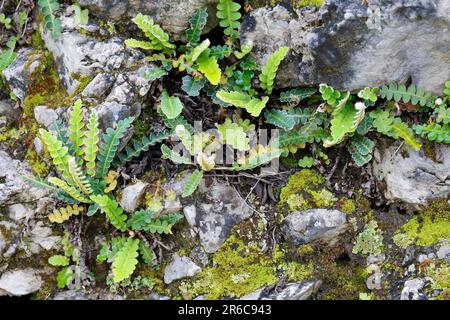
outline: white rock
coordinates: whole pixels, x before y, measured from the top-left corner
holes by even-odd
[[[167,284],[180,279],[193,276],[197,273],[201,271],[201,268],[193,262],[190,258],[186,257],[181,257],[177,255],[179,254],[174,254],[172,262],[167,266],[164,272],[164,282]]]
[[[121,206],[125,211],[130,213],[135,211],[138,206],[148,184],[138,180],[135,184],[127,186],[127,187],[123,189],[122,193],[122,197],[120,203]]]
[[[1,275],[0,280],[0,295],[6,295],[21,296],[29,294],[39,290],[43,282],[41,278],[38,274],[36,270],[29,268],[28,269],[20,270],[9,271]]]

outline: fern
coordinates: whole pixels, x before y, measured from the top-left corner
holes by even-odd
[[[195,11],[191,18],[189,19],[190,27],[190,28],[185,31],[186,37],[188,42],[192,45],[196,45],[200,40],[201,33],[207,22],[208,15],[206,6]]]
[[[84,127],[82,105],[81,100],[77,100],[74,105],[69,120],[69,139],[72,144],[72,147],[76,156],[79,156],[83,154],[82,145],[83,147]]]
[[[98,204],[102,210],[108,217],[112,225],[114,225],[119,231],[125,232],[127,228],[126,219],[127,221],[127,216],[123,212],[123,210],[118,204],[115,200],[105,195],[91,195],[91,200]]]
[[[414,126],[414,129],[417,134],[431,141],[434,141],[439,143],[443,143],[450,144],[450,124],[443,124],[432,123],[425,125],[418,125]]]
[[[153,264],[154,256],[152,249],[143,241],[141,240],[139,243],[139,250],[140,256],[144,262],[144,263],[148,265],[152,265]]]
[[[197,58],[196,62],[198,67],[198,71],[202,72],[212,85],[218,85],[222,74],[216,58],[215,56],[210,56],[210,49],[206,50]]]
[[[181,101],[178,97],[170,97],[165,89],[162,93],[161,98],[160,110],[163,112],[167,119],[173,119],[178,117],[181,113],[183,109],[183,105]]]
[[[148,151],[150,147],[155,145],[169,138],[170,134],[166,131],[155,134],[153,133],[149,135],[149,137],[145,136],[141,139],[134,139],[131,143],[132,147],[129,145],[126,146],[124,151],[118,155],[118,160],[113,163],[114,167],[117,168],[122,167],[126,163],[130,161],[134,158],[139,157],[142,152]]]
[[[266,147],[259,145],[250,151],[248,156],[238,161],[239,165],[232,168],[226,168],[226,170],[236,171],[240,171],[251,170],[264,165],[281,156],[282,150],[276,148]]]
[[[66,256],[60,255],[55,255],[53,256],[52,256],[48,259],[48,263],[53,266],[57,267],[57,266],[61,267],[68,266],[70,261],[69,260]]]
[[[335,106],[339,103],[338,102],[342,95],[341,93],[330,86],[329,86],[325,84],[322,84],[319,86],[319,90],[322,95],[323,100],[324,100],[331,106]]]
[[[238,124],[231,121],[231,119],[227,119],[224,123],[220,125],[216,124],[218,130],[222,141],[229,145],[235,149],[241,151],[246,151],[250,149],[249,143],[249,139],[246,134],[243,128]]]
[[[45,145],[46,145],[55,165],[61,172],[63,177],[68,180],[71,185],[74,182],[71,179],[68,162],[70,158],[68,154],[68,148],[52,134],[46,130],[40,128],[39,133]]]
[[[17,37],[11,37],[8,41],[6,45],[7,49],[6,49],[1,53],[0,58],[0,74],[13,62],[16,56],[16,53],[14,52],[17,41]]]
[[[329,147],[339,143],[344,139],[347,134],[355,131],[363,119],[365,114],[365,105],[362,103],[356,103],[354,106],[350,103],[345,103],[345,105],[341,107],[338,105],[333,113],[333,118],[331,122],[331,140],[327,140],[323,143],[325,147]]]
[[[168,159],[175,163],[176,164],[192,164],[192,162],[188,159],[182,156],[181,156],[172,150],[167,146],[163,144],[161,147],[163,158]]]
[[[127,222],[127,225],[131,228],[136,231],[142,231],[145,226],[146,225],[152,221],[153,217],[153,213],[149,210],[140,210],[135,212],[134,212]]]
[[[191,175],[185,185],[183,190],[182,197],[184,198],[189,196],[193,194],[197,188],[200,183],[203,176],[203,172],[199,170],[195,170]]]
[[[355,138],[353,138],[351,142],[347,145],[347,149],[351,155],[357,166],[361,167],[372,160],[372,156],[371,154],[375,145],[373,141],[366,137],[362,136],[358,136]]]
[[[243,108],[253,116],[258,117],[263,109],[264,109],[266,105],[269,100],[269,97],[263,97],[262,99],[254,98],[246,93],[233,91],[229,92],[223,90],[217,91],[217,97],[221,100],[225,102],[233,105],[240,108]]]
[[[152,220],[142,228],[146,232],[161,234],[172,234],[172,230],[173,224],[172,224],[167,221],[163,219],[156,219]]]
[[[381,88],[381,98],[389,100],[393,100],[397,102],[403,101],[405,103],[410,103],[414,105],[427,106],[433,106],[434,99],[431,92],[427,92],[422,89],[418,88],[412,83],[407,89],[405,85],[401,84],[400,85],[392,81],[390,84]]]
[[[57,223],[60,224],[64,222],[69,220],[72,216],[76,216],[83,212],[84,211],[83,207],[79,207],[79,206],[75,204],[76,205],[70,206],[70,205],[66,207],[58,209],[56,209],[50,214],[48,216],[49,221],[53,223]]]
[[[96,173],[96,170],[95,172],[97,154],[99,149],[98,147],[99,139],[99,128],[98,115],[96,110],[92,109],[88,125],[87,126],[87,130],[83,138],[84,152],[83,156],[86,163],[87,173],[89,176],[94,177]]]
[[[158,110],[162,117],[165,124],[169,129],[174,130],[175,130],[178,125],[180,125],[184,126],[189,133],[192,134],[194,133],[194,129],[182,115],[179,115],[177,118],[173,119],[168,119],[163,113]]]
[[[146,49],[151,50],[159,50],[170,53],[175,49],[175,45],[169,42],[169,35],[157,24],[155,24],[152,18],[147,16],[140,13],[132,20],[144,33],[150,40],[150,42],[141,41],[133,39],[126,39],[125,44],[130,47]]]
[[[113,277],[113,282],[117,283],[129,278],[134,271],[138,262],[137,258],[138,256],[139,240],[137,239],[128,238],[127,240],[114,258],[112,265]]]
[[[141,75],[140,76],[149,81],[154,81],[161,78],[169,73],[163,68],[159,67],[153,67],[151,68],[141,69],[139,73]]]
[[[87,198],[76,188],[67,184],[66,182],[60,179],[55,177],[52,177],[48,179],[50,183],[60,188],[65,192],[71,197],[76,200],[83,203],[91,203],[92,201]]]
[[[203,79],[195,79],[192,77],[188,75],[188,76],[183,77],[182,82],[183,82],[182,86],[182,90],[188,94],[189,96],[196,97],[200,95],[200,90],[204,87],[205,83]]]
[[[239,29],[240,25],[239,19],[241,18],[241,14],[239,12],[241,6],[237,3],[230,0],[219,0],[219,2],[217,5],[217,12],[216,14],[219,19],[219,25],[224,28],[224,34],[233,38],[237,38],[238,34],[236,29]]]
[[[43,19],[46,27],[51,33],[52,38],[56,39],[60,36],[62,32],[61,21],[59,18],[55,17],[55,12],[59,10],[60,6],[57,0],[38,0],[38,4],[43,15]]]
[[[302,100],[307,98],[311,96],[317,92],[317,88],[298,88],[283,92],[280,95],[280,101],[286,103],[293,103],[297,104]]]
[[[265,90],[267,94],[271,94],[273,89],[274,81],[280,64],[287,54],[290,48],[285,47],[281,47],[272,54],[269,58],[266,63],[261,70],[260,78],[260,84],[261,88]]]
[[[106,176],[110,168],[112,162],[116,153],[121,139],[124,135],[134,119],[133,116],[125,119],[118,122],[116,129],[108,128],[103,136],[103,140],[104,142],[100,150],[98,157],[98,165],[97,178],[101,179]]]
[[[71,157],[68,162],[69,166],[69,171],[71,175],[72,180],[74,181],[76,186],[78,187],[80,191],[86,195],[90,195],[93,191],[91,186],[87,178],[84,174],[81,168],[78,166],[74,157]]]
[[[208,38],[201,43],[192,49],[192,51],[190,55],[190,58],[192,62],[195,62],[203,52],[209,48],[210,44],[210,42]]]
[[[269,123],[281,128],[287,131],[293,129],[296,124],[296,120],[287,112],[283,110],[275,109],[271,109],[273,110],[267,111],[264,114],[267,123]]]

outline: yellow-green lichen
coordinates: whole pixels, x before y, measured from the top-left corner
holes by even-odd
[[[276,251],[271,254],[264,254],[255,242],[246,243],[233,234],[215,254],[213,259],[215,266],[206,268],[198,275],[196,280],[185,294],[185,299],[187,292],[192,296],[203,294],[207,294],[208,299],[217,299],[223,297],[237,298],[249,293],[266,285],[270,285],[275,283],[280,279],[277,275],[277,258],[279,255]]]
[[[343,212],[349,214],[353,214],[356,210],[357,208],[354,200],[350,199],[343,199],[340,204],[340,205],[339,209]]]
[[[294,8],[298,9],[306,6],[313,5],[317,7],[321,7],[323,5],[324,1],[325,0],[290,0],[290,5]],[[276,0],[269,0],[270,4],[270,5],[274,6],[280,3],[284,1]]]
[[[427,246],[435,243],[441,240],[450,238],[450,205],[445,199],[443,199],[430,201],[428,205],[422,210],[422,214],[414,217],[408,222],[400,229],[411,239],[415,239],[415,243],[420,246]]]
[[[308,169],[304,169],[292,175],[288,178],[288,182],[286,186],[281,189],[279,206],[287,205],[290,211],[299,210],[305,210],[313,208],[329,208],[334,206],[337,200],[333,194],[324,186],[325,182],[324,177],[315,171]]]

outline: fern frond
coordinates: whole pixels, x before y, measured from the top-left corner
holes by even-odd
[[[285,47],[281,47],[272,54],[269,58],[266,63],[261,70],[261,73],[259,77],[260,83],[261,88],[265,90],[267,94],[271,94],[273,89],[275,77],[278,70],[280,64],[285,57],[289,50],[289,48]]]
[[[450,124],[445,124],[441,125],[436,123],[432,123],[427,125],[418,125],[414,126],[414,129],[417,134],[431,141],[435,141],[439,143],[443,143],[450,144]]]
[[[153,219],[142,228],[146,232],[162,234],[172,234],[172,230],[173,224],[171,224],[167,221],[162,219]]]
[[[195,11],[191,18],[189,19],[190,27],[190,28],[185,31],[188,43],[192,44],[190,45],[195,45],[200,41],[200,37],[203,29],[207,22],[207,20],[208,14],[206,6]]]
[[[298,88],[283,92],[280,95],[280,101],[286,103],[294,104],[298,104],[301,100],[305,99],[311,96],[317,92],[317,88]]]
[[[85,203],[91,203],[92,201],[87,198],[76,188],[67,184],[66,182],[60,179],[55,177],[51,177],[48,182],[60,188],[66,192],[69,196],[80,202]]]
[[[79,156],[83,154],[83,150],[82,149],[84,133],[83,111],[82,104],[81,100],[77,100],[74,104],[69,120],[69,139],[72,145],[74,155]]]
[[[191,175],[185,185],[183,190],[182,197],[184,198],[189,196],[193,194],[197,188],[200,183],[203,176],[203,172],[199,170],[195,170]]]
[[[161,147],[163,158],[168,159],[175,163],[176,164],[192,164],[192,163],[189,159],[182,156],[177,153],[171,149],[167,146],[163,144]]]
[[[115,156],[121,139],[124,135],[131,124],[134,120],[133,116],[125,119],[118,122],[116,129],[108,128],[103,136],[103,140],[104,142],[101,148],[98,156],[97,169],[97,178],[101,179],[106,176],[110,168],[112,162]]]
[[[358,136],[355,138],[353,138],[351,142],[347,145],[347,148],[352,157],[356,164],[360,167],[372,160],[372,156],[371,154],[374,148],[375,144],[372,140],[364,136]]]
[[[417,150],[420,150],[422,146],[419,142],[416,141],[413,130],[411,128],[410,129],[406,123],[402,122],[400,118],[395,118],[394,121],[391,126],[391,132],[390,136],[391,136],[395,139],[402,138],[405,142],[407,144],[413,148]]]
[[[241,5],[231,0],[219,0],[219,2],[217,5],[217,11],[216,15],[219,19],[219,25],[224,28],[224,34],[233,38],[237,38],[238,34],[236,29],[239,29],[240,25],[239,19],[241,18],[241,14],[239,12]]]
[[[123,209],[118,205],[117,201],[105,195],[91,195],[91,200],[98,204],[102,210],[107,216],[112,224],[120,231],[125,232],[127,228],[126,219],[127,221],[127,216],[123,213]]]
[[[82,171],[82,170],[78,165],[74,157],[71,157],[68,162],[69,166],[69,171],[73,180],[80,191],[86,195],[90,195],[93,191],[89,181]]]
[[[264,109],[266,105],[269,100],[269,97],[262,97],[261,99],[255,98],[245,93],[236,91],[228,92],[223,90],[217,91],[217,97],[221,100],[225,102],[233,105],[240,108],[243,108],[253,116],[258,117],[263,109]]]
[[[195,62],[199,57],[210,45],[210,41],[209,39],[205,39],[204,41],[192,49],[190,56],[192,62]]]
[[[0,56],[0,74],[13,62],[16,56],[16,53],[14,52],[17,41],[17,37],[11,37],[8,41],[6,47],[7,45],[7,49],[3,50]]]
[[[151,45],[153,50],[173,51],[177,47],[173,44],[169,40],[169,35],[157,24],[155,24],[152,18],[147,16],[140,13],[132,20],[145,34],[151,41]],[[135,41],[130,44],[137,44]],[[131,42],[129,40],[128,44]]]
[[[264,114],[267,123],[269,123],[281,128],[287,131],[293,129],[296,124],[296,122],[292,116],[287,112],[283,110],[275,109],[271,109],[273,110],[266,111]]]
[[[154,43],[142,40],[138,40],[134,39],[130,38],[132,39],[127,39],[126,38],[125,43],[128,47],[133,48],[147,50],[161,50],[164,48],[158,43]]]
[[[420,88],[418,88],[412,83],[407,89],[405,85],[401,84],[400,85],[392,81],[390,84],[381,88],[381,98],[389,100],[393,100],[397,102],[402,101],[405,103],[410,103],[414,105],[426,106],[430,106],[434,103],[434,98],[431,92],[428,92]]]
[[[148,151],[151,146],[155,146],[158,143],[162,142],[170,137],[170,133],[168,131],[164,131],[156,134],[152,133],[148,136],[149,137],[145,136],[141,139],[134,139],[131,143],[131,147],[128,145],[123,152],[118,155],[118,161],[114,162],[113,164],[115,168],[121,167],[126,163],[130,161],[135,157],[139,157],[142,152]]]
[[[39,133],[51,156],[53,160],[54,165],[61,171],[63,177],[69,181],[69,184],[73,184],[70,173],[69,168],[68,162],[70,158],[68,154],[68,147],[64,146],[62,142],[57,139],[53,134],[44,129],[40,129]]]
[[[48,215],[48,219],[53,223],[57,223],[60,224],[64,222],[69,220],[72,216],[76,216],[83,212],[85,208],[79,206],[75,204],[76,205],[70,206],[70,205],[63,208],[57,209],[55,209],[52,213]]]
[[[51,31],[51,35],[54,39],[58,38],[61,33],[62,33],[61,20],[55,16],[55,12],[59,10],[60,6],[57,0],[38,0],[38,4],[43,15],[45,25],[47,29]]]
[[[134,271],[138,262],[137,258],[138,256],[139,240],[137,239],[128,238],[126,242],[118,252],[114,258],[112,265],[113,277],[113,282],[117,283],[129,278]]]
[[[239,165],[228,169],[232,171],[240,171],[251,170],[264,165],[281,156],[283,152],[281,149],[269,147],[265,147],[261,145],[257,145],[254,149],[250,150],[249,155],[238,161]]]
[[[128,226],[134,230],[139,231],[143,230],[144,226],[149,223],[150,223],[153,217],[153,212],[149,210],[140,210],[133,213],[127,222]]]
[[[217,58],[214,56],[209,56],[209,52],[204,52],[197,58],[196,62],[198,66],[198,71],[202,72],[209,81],[210,83],[214,85],[218,85],[222,74],[221,70],[217,61]]]
[[[87,126],[87,130],[83,139],[84,151],[84,159],[86,164],[87,172],[88,176],[94,177],[96,172],[95,170],[97,154],[99,149],[98,147],[99,139],[99,128],[98,115],[96,110],[92,109],[89,122]]]

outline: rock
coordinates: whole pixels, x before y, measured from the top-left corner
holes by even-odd
[[[450,78],[450,52],[444,49],[450,40],[450,35],[447,31],[450,27],[449,9],[450,5],[447,0],[426,1],[410,0],[401,1],[389,0],[384,1],[372,0],[367,5],[359,1],[347,0],[326,0],[321,8],[308,7],[295,10],[286,4],[256,9],[245,15],[239,33],[242,44],[253,43],[255,57],[260,64],[266,61],[269,55],[281,46],[290,47],[290,52],[279,73],[278,82],[279,87],[292,87],[327,83],[341,90],[354,90],[369,86],[379,86],[390,81],[405,82],[411,78],[413,83],[436,94],[441,94],[444,82]]]
[[[201,271],[201,268],[193,262],[190,258],[186,257],[181,257],[176,254],[174,254],[172,262],[167,266],[164,272],[164,281],[167,285],[174,281],[184,278],[193,276],[197,273]]]
[[[72,28],[71,24],[67,22],[72,17],[62,16],[61,18],[64,29],[63,34],[56,40],[52,38],[50,32],[45,28],[41,28],[41,34],[46,46],[53,55],[57,69],[63,84],[67,89],[69,94],[72,94],[80,84],[79,77],[94,77],[99,73],[112,73],[125,70],[124,68],[130,67],[144,58],[143,54],[138,51],[126,47],[123,40],[118,38],[113,38],[102,41],[90,36],[79,33],[77,30]]]
[[[320,287],[322,285],[322,281],[318,280],[312,280],[308,281],[294,283],[290,283],[286,284],[283,288],[279,289],[273,289],[267,292],[266,288],[262,288],[255,291],[240,298],[240,300],[306,300],[310,298]]]
[[[23,296],[35,292],[40,289],[43,282],[37,271],[33,269],[29,268],[28,269],[20,270],[9,271],[2,274],[0,278],[0,296],[4,295]]]
[[[120,104],[116,102],[106,102],[96,107],[98,113],[100,126],[104,129],[108,128],[112,128],[117,122],[124,119],[128,117],[133,117],[137,118],[140,115],[142,107],[140,104],[134,104],[130,106],[124,104]]]
[[[27,48],[21,48],[17,53],[15,60],[3,71],[3,75],[7,84],[8,84],[11,90],[19,99],[23,101],[27,95],[31,79],[30,75],[33,74],[42,63],[44,58],[43,54],[31,49]]]
[[[440,259],[446,259],[449,264],[450,262],[450,245],[443,245],[438,249],[437,253],[437,257]]]
[[[31,253],[38,254],[40,251],[40,247],[47,251],[58,248],[62,237],[56,236],[52,236],[52,229],[48,227],[43,226],[43,222],[39,220],[34,226],[30,233],[30,241],[29,245]]]
[[[44,189],[35,187],[26,182],[22,178],[22,176],[32,176],[31,170],[25,161],[24,162],[12,159],[6,152],[0,150],[0,207],[24,203],[30,203],[44,197],[48,194],[48,191]]]
[[[86,98],[92,98],[99,99],[107,95],[110,90],[114,84],[116,79],[115,79],[114,75],[110,75],[105,73],[100,73],[86,86],[81,95]]]
[[[22,204],[14,204],[10,206],[9,206],[8,210],[9,216],[12,220],[18,221],[22,219],[26,218],[27,220],[31,218],[34,212],[29,207]]]
[[[292,241],[297,245],[304,244],[316,240],[322,240],[330,242],[334,242],[339,235],[346,231],[347,227],[346,219],[346,215],[338,210],[322,209],[311,209],[311,210],[296,212],[289,214],[285,219],[282,230],[286,238]]]
[[[196,210],[191,209],[189,223],[197,228],[201,244],[207,253],[213,253],[217,251],[230,234],[232,227],[247,218],[251,216],[251,211],[242,199],[230,185],[215,181],[208,187],[201,185],[199,187],[199,191],[197,194],[195,206]]]
[[[56,294],[53,298],[53,300],[88,300],[88,297],[84,292],[75,290],[68,290],[66,291],[60,292]]]
[[[383,150],[376,149],[374,154],[373,171],[374,175],[379,182],[385,186],[384,195],[390,201],[399,200],[413,204],[422,204],[433,198],[447,197],[450,193],[450,147],[440,144],[435,144],[436,162],[428,157],[421,151],[417,151],[405,145],[398,151],[398,144],[394,144]]]
[[[195,220],[196,216],[196,208],[194,205],[184,206],[183,211],[184,215],[187,221],[191,226],[195,226],[196,222]]]
[[[92,14],[95,14],[105,18],[117,21],[122,20],[126,21],[133,17],[138,13],[149,15],[154,19],[156,23],[160,24],[165,31],[171,33],[178,39],[183,35],[185,30],[189,27],[188,20],[196,10],[207,5],[209,13],[209,25],[214,26],[216,23],[215,9],[217,0],[192,0],[188,1],[178,0],[147,1],[143,0],[134,1],[128,0],[121,1],[111,0],[107,1],[93,0],[79,0],[80,6],[87,6]]]
[[[122,197],[120,203],[121,207],[127,212],[131,213],[135,211],[138,206],[148,184],[139,180],[132,185],[130,185],[123,189],[122,193]]]
[[[419,278],[415,278],[415,279],[405,281],[404,287],[401,293],[401,295],[400,299],[403,300],[422,300],[427,299],[426,295],[425,295],[421,292],[425,284],[424,280],[423,280]]]
[[[20,114],[13,103],[11,101],[7,100],[0,100],[0,117],[5,117],[7,121],[7,122],[11,122],[15,121],[19,118]]]
[[[57,110],[43,106],[36,106],[34,109],[34,116],[37,122],[43,126],[47,128],[49,128],[54,122],[60,118],[60,115]]]

